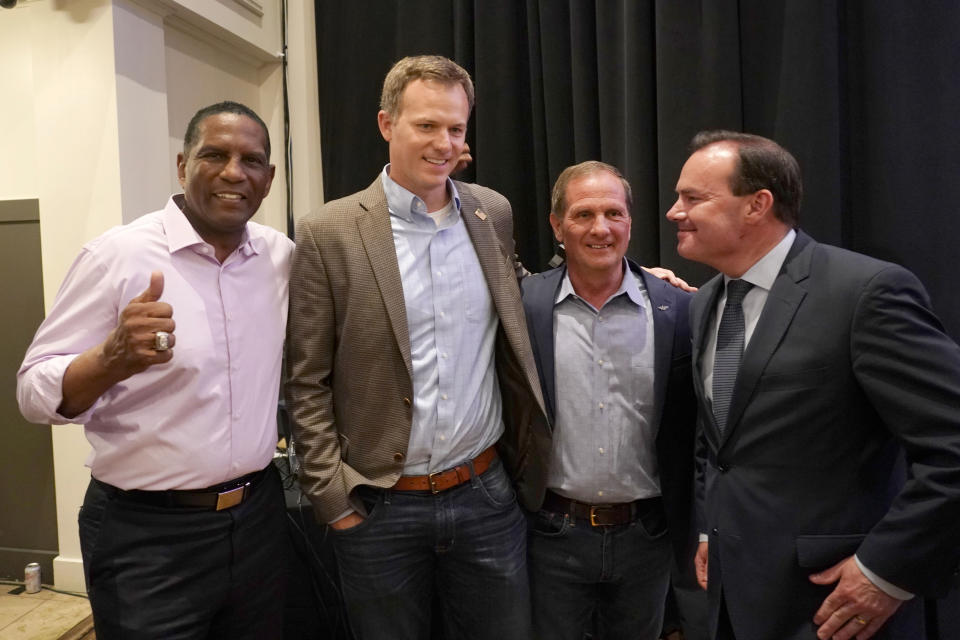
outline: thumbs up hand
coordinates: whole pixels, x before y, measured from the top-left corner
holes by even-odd
[[[175,340],[173,333],[175,328],[172,305],[160,301],[164,286],[163,272],[155,271],[151,275],[148,287],[140,294],[131,300],[121,313],[118,325],[108,336],[102,346],[101,357],[105,366],[114,370],[121,380],[145,370],[152,365],[166,363],[172,359]],[[168,334],[166,350],[157,338],[157,332],[164,332]]]

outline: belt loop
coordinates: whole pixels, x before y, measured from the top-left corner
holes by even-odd
[[[473,459],[469,459],[466,463],[468,467],[468,478],[462,481],[465,482],[469,479],[473,488],[478,488],[483,484],[478,474],[476,473]],[[458,476],[459,478],[459,471]]]

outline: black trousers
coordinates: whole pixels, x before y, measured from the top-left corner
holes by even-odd
[[[196,640],[218,638],[264,640],[282,637],[282,622],[287,572],[287,536],[283,493],[278,472],[271,464],[258,478],[248,498],[242,504],[220,512],[190,507],[173,507],[149,505],[134,501],[112,486],[91,479],[79,517],[79,530],[85,575],[98,640],[130,639]]]

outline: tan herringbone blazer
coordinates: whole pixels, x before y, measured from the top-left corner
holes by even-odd
[[[328,204],[299,222],[296,233],[297,246],[291,272],[288,332],[288,379],[286,394],[301,463],[300,482],[322,522],[328,522],[358,504],[350,502],[351,491],[359,485],[391,487],[402,473],[411,427],[413,390],[409,338],[402,287],[385,194],[379,175],[368,189]],[[521,501],[531,509],[538,508],[543,496],[549,436],[543,401],[528,336],[518,283],[523,268],[515,261],[511,209],[505,197],[479,185],[457,183],[464,222],[475,248],[501,323],[496,344],[496,366],[502,392],[505,432],[497,448],[516,483]]]

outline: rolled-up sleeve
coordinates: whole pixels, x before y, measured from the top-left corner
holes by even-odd
[[[118,305],[116,283],[110,281],[107,267],[86,247],[73,263],[46,318],[40,326],[27,352],[17,375],[17,399],[21,413],[28,421],[41,424],[86,423],[97,409],[100,400],[81,414],[70,419],[60,415],[57,410],[62,402],[62,384],[64,373],[77,355],[100,343],[116,325]]]

